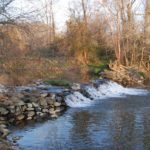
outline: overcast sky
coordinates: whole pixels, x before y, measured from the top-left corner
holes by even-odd
[[[74,0],[54,0],[56,1],[54,7],[55,19],[57,26],[57,28],[63,28],[65,25],[65,23],[67,19],[68,10],[69,4]],[[45,1],[43,0],[16,0],[14,4],[16,6],[23,11],[34,10],[32,9],[41,8],[42,6],[42,1]]]
[[[65,27],[65,23],[68,17],[68,9],[70,4],[74,1],[76,2],[80,0],[54,0],[55,2],[54,8],[55,18],[56,23],[57,27],[58,30],[63,29],[61,28]],[[16,0],[14,4],[16,6],[23,11],[27,11],[36,9],[37,8],[42,8],[42,2],[47,1],[49,0]],[[143,11],[143,9],[141,5],[141,1],[145,1],[143,0],[137,0],[136,2],[136,6],[140,8],[137,8],[141,11],[140,9],[142,9]],[[141,8],[139,7],[140,5],[141,7]],[[93,1],[95,0],[90,0]]]

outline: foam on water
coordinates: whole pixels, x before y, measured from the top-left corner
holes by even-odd
[[[89,86],[84,87],[84,90],[87,94],[88,92],[88,97],[83,94],[79,92],[75,92],[67,96],[65,100],[68,106],[73,107],[86,107],[91,105],[95,103],[96,101],[113,97],[124,97],[128,95],[144,95],[148,94],[148,91],[144,89],[126,88],[122,86],[115,82],[111,81],[106,81],[105,83],[99,84],[97,88],[92,85],[87,85]]]
[[[79,92],[74,92],[74,93],[67,96],[65,100],[68,106],[73,107],[84,107],[92,105],[91,104],[91,99],[87,98],[84,96]]]

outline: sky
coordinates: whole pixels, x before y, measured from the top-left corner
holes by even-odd
[[[71,4],[71,3],[79,1],[80,0],[53,0],[55,1],[54,10],[56,26],[57,30],[63,30],[64,27],[65,29],[65,23],[68,17],[69,12],[68,12],[69,10],[68,9]],[[16,8],[16,6],[23,11],[27,11],[36,9],[38,9],[36,8],[41,9],[43,5],[41,4],[45,1],[49,1],[47,0],[15,0],[14,4],[13,4]],[[140,13],[143,9],[141,3],[141,1],[145,1],[143,0],[136,0],[136,6],[140,7],[137,9],[141,11],[139,12],[136,13]],[[94,2],[94,0],[90,0],[93,2]]]
[[[61,28],[65,27],[65,23],[68,17],[68,10],[69,4],[74,0],[54,0],[56,1],[54,7],[55,19],[58,30],[59,30],[59,28],[63,29]],[[38,3],[37,0],[16,0],[13,4],[13,5],[18,7],[20,10],[24,11],[33,10],[37,8],[39,8],[39,10],[42,6],[42,2],[45,0],[38,0]]]

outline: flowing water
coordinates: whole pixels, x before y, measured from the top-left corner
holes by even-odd
[[[9,137],[10,140],[17,136],[21,138],[17,142],[19,147],[25,150],[150,150],[150,90],[137,89],[125,88],[121,86],[116,83],[109,81],[107,81],[103,83],[97,83],[97,86],[88,85],[84,87],[84,92],[75,92],[71,94],[66,97],[66,103],[71,107],[63,115],[56,119],[43,122],[42,123],[32,124],[18,128],[14,128],[12,133]]]

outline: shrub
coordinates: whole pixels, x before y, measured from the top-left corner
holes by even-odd
[[[66,80],[62,80],[58,79],[60,80],[45,80],[44,83],[49,85],[58,86],[70,87],[71,86],[71,82],[70,82]]]

